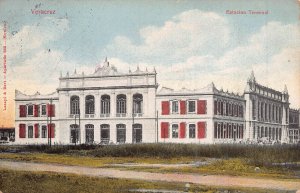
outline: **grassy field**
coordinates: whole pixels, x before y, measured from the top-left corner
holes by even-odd
[[[116,168],[122,170],[147,171],[146,172],[170,173],[190,173],[206,175],[220,175],[241,176],[256,177],[260,178],[281,179],[285,179],[294,180],[300,182],[299,176],[295,174],[295,171],[290,169],[285,169],[277,167],[261,167],[259,171],[255,171],[255,166],[251,165],[242,159],[235,158],[235,159],[222,160],[218,160],[212,164],[196,167],[155,167],[149,168],[151,167],[131,167],[113,166],[110,168]]]
[[[28,152],[39,152],[59,154],[64,154],[81,155],[95,157],[154,157],[165,158],[188,157],[198,157],[221,158],[244,158],[259,166],[267,165],[272,163],[289,162],[300,162],[300,145],[284,145],[262,146],[252,145],[232,144],[210,145],[186,144],[169,144],[157,143],[155,144],[136,144],[114,145],[101,146],[89,145],[66,146],[58,145],[50,147],[45,145],[14,146],[0,146],[0,151],[5,152],[5,151]]]
[[[24,161],[51,163],[95,167],[115,167],[108,164],[135,163],[147,163],[151,164],[156,163],[172,164],[177,163],[190,163],[208,160],[214,158],[218,159],[207,166],[191,167],[167,168],[163,167],[157,168],[148,168],[132,167],[127,169],[160,172],[178,172],[208,174],[235,175],[242,176],[252,176],[272,178],[287,178],[292,179],[299,178],[300,170],[299,165],[293,168],[274,166],[271,163],[282,163],[287,162],[300,163],[300,146],[292,145],[263,146],[243,145],[236,144],[232,145],[208,145],[186,144],[127,144],[123,145],[95,146],[94,145],[62,146],[55,146],[49,147],[44,145],[40,146],[0,146],[0,151],[5,152],[20,152],[18,153],[0,153],[0,159],[6,159]],[[255,167],[259,167],[260,171],[255,171]]]
[[[136,180],[115,179],[109,178],[98,178],[66,174],[62,174],[39,172],[29,172],[15,171],[0,169],[0,191],[4,192],[19,193],[55,193],[59,192],[70,193],[92,193],[101,192],[106,193],[129,192],[133,189],[163,189],[180,191],[184,191],[184,184],[178,183],[152,182],[148,182]],[[223,192],[225,191],[233,193],[282,193],[287,191],[264,190],[258,189],[242,189],[215,187],[208,187],[191,184],[190,192],[200,192],[204,193]]]

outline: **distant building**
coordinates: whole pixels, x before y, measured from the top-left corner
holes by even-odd
[[[0,127],[0,141],[15,141],[15,128],[11,127]]]
[[[288,142],[287,135],[288,135],[289,115],[289,97],[286,85],[283,92],[278,91],[261,85],[256,82],[253,72],[248,80],[246,88],[244,93],[244,97],[246,101],[246,114],[245,118],[246,124],[246,138],[252,140],[256,140],[263,139],[281,141]]]
[[[289,139],[289,143],[299,143],[300,141],[300,124],[299,122],[300,118],[300,114],[299,110],[294,109],[290,109],[289,116],[289,129],[288,133]]]
[[[158,91],[158,85],[156,77],[156,71],[140,70],[138,66],[134,72],[121,73],[106,60],[103,64],[96,67],[95,72],[89,75],[74,73],[59,77],[59,86],[56,92],[48,95],[42,95],[38,92],[33,95],[26,95],[17,90],[15,95],[16,109],[15,119],[16,133],[16,144],[37,144],[48,143],[65,144],[88,143],[146,143],[164,142],[179,143],[199,143],[203,144],[220,143],[273,143],[277,142],[294,143],[299,142],[299,111],[289,110],[289,96],[286,86],[283,92],[278,91],[261,85],[256,82],[253,72],[247,82],[244,94],[240,95],[217,89],[213,83],[201,89],[196,90],[182,89],[177,91],[172,89],[163,87]],[[295,117],[298,112],[298,119],[291,117]]]

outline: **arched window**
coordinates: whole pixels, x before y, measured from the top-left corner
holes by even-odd
[[[117,107],[116,105],[117,109],[116,109],[117,111],[117,116],[125,116],[126,114],[126,95],[122,94],[118,94],[120,95],[117,95]]]
[[[142,124],[133,124],[133,143],[141,143],[142,141]]]
[[[94,114],[95,112],[95,100],[94,96],[90,95],[89,95],[85,97],[85,113],[88,114]]]
[[[78,124],[74,124],[70,125],[70,141],[71,143],[75,143],[75,144],[79,142],[79,136],[80,138],[79,133],[79,128]]]
[[[141,94],[134,94],[133,97],[133,113],[136,114],[142,114],[143,112],[143,108],[142,110],[143,104],[143,95]]]
[[[79,113],[79,103],[80,101],[79,96],[72,96],[70,102],[70,114],[73,115],[78,115]]]
[[[110,113],[110,96],[108,95],[102,95],[101,98],[101,115],[104,116],[104,115],[108,116]]]
[[[103,124],[100,126],[101,132],[101,134],[100,139],[101,143],[105,144],[109,144],[110,138],[110,126],[107,124]]]
[[[126,125],[124,124],[117,124],[117,142],[120,143],[125,143],[126,141]]]
[[[90,124],[86,124],[88,125],[85,125],[86,133],[86,143],[93,143],[94,141],[94,125]]]

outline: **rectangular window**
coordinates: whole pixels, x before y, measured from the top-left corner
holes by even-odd
[[[229,104],[229,116],[232,116],[232,106],[233,106],[230,102]]]
[[[42,131],[41,135],[42,133],[41,137],[43,138],[47,138],[47,127],[48,126],[44,125],[42,127]]]
[[[178,114],[178,101],[172,101],[172,113],[176,114],[177,112]]]
[[[190,124],[189,127],[189,138],[195,138],[195,124]]]
[[[28,138],[33,138],[33,126],[28,126]]]
[[[195,113],[196,111],[196,101],[192,100],[193,101],[188,101],[188,112],[191,113]]]
[[[214,101],[214,115],[217,115],[218,109],[218,105],[217,101]]]
[[[172,127],[172,138],[178,138],[178,124],[173,124]]]
[[[256,117],[256,101],[254,100],[252,100],[252,117],[255,121]]]
[[[46,116],[47,114],[46,108],[46,104],[42,104],[44,105],[41,105],[41,114],[42,116]]]
[[[217,138],[218,130],[218,124],[216,121],[214,124],[214,138],[216,139]]]
[[[228,116],[228,102],[225,102],[225,115]]]
[[[33,105],[28,105],[27,108],[27,115],[29,116],[33,116]]]

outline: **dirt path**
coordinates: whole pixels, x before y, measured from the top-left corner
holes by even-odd
[[[173,182],[192,183],[204,185],[219,186],[226,186],[247,187],[264,188],[268,189],[291,190],[300,190],[300,181],[296,181],[268,179],[245,177],[224,176],[220,175],[211,175],[203,176],[205,175],[185,174],[174,174],[152,173],[148,172],[126,171],[122,171],[115,169],[93,168],[87,167],[73,166],[69,166],[52,164],[36,163],[20,162],[8,161],[0,160],[0,167],[3,168],[16,170],[29,171],[47,171],[63,173],[67,173],[85,175],[90,176],[103,177],[122,178],[143,180],[152,181],[162,181]]]

